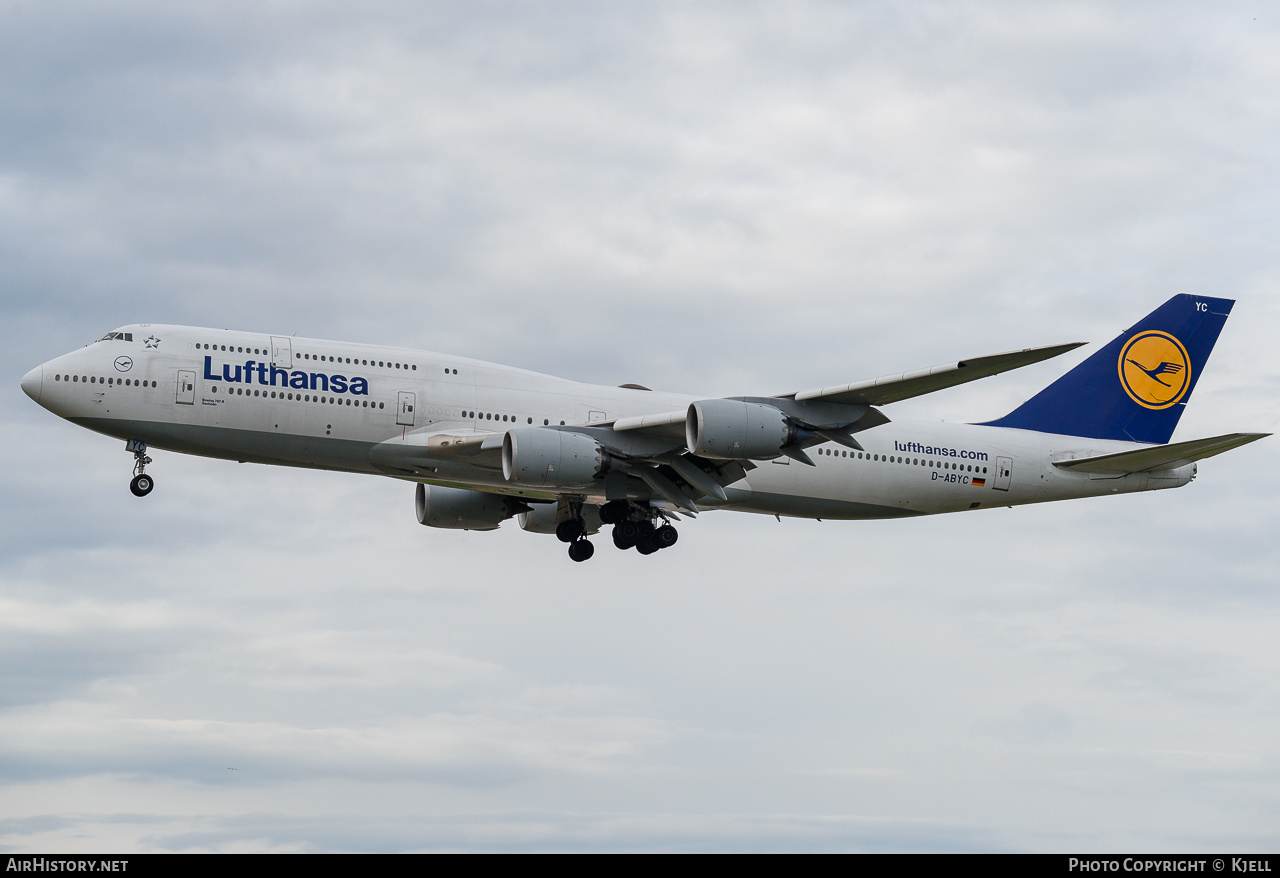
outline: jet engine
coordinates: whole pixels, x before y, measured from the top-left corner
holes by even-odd
[[[749,459],[774,458],[782,455],[781,449],[795,441],[796,430],[783,412],[774,406],[728,399],[711,399],[692,403],[689,407],[686,422],[686,440],[688,449],[697,456],[715,459]]]
[[[593,437],[580,433],[533,427],[509,430],[504,436],[502,452],[503,474],[508,481],[517,484],[541,487],[572,488],[588,486],[607,469],[609,458]]]
[[[479,491],[438,486],[419,483],[416,489],[416,516],[419,523],[426,526],[451,529],[476,530],[493,530],[499,528],[500,523],[528,506],[503,496]]]

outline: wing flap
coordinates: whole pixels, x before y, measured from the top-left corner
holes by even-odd
[[[847,404],[882,405],[922,395],[1029,365],[1058,356],[1079,347],[1085,343],[1070,343],[984,356],[866,381],[831,386],[784,395],[797,401],[814,400]]]
[[[1172,469],[1231,450],[1270,435],[1266,433],[1234,433],[1220,436],[1085,458],[1055,461],[1055,466],[1066,470],[1093,473],[1122,474]]]

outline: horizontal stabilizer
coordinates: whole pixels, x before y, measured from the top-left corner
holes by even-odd
[[[1085,458],[1056,461],[1055,466],[1068,470],[1092,473],[1122,474],[1172,469],[1231,450],[1269,435],[1265,433],[1235,433],[1220,436]]]
[[[818,400],[825,402],[855,405],[882,405],[919,396],[1050,359],[1079,347],[1085,343],[1070,343],[984,356],[866,381],[832,386],[782,395],[799,401]]]

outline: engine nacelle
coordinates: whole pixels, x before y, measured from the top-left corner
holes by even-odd
[[[554,534],[558,523],[559,503],[530,504],[532,510],[518,514],[518,520],[521,528],[526,531],[544,534]],[[596,534],[602,525],[598,506],[583,504],[581,513],[587,534]]]
[[[508,498],[499,495],[478,491],[418,483],[416,490],[415,504],[417,520],[422,525],[439,528],[473,530],[496,530],[502,521],[512,516],[512,505]]]
[[[773,406],[727,399],[713,399],[691,403],[686,420],[686,440],[688,448],[694,455],[716,459],[749,459],[774,458],[781,455],[780,449],[794,440],[794,429],[783,412]]]
[[[587,487],[607,468],[608,457],[594,438],[585,434],[536,427],[511,429],[504,436],[502,453],[503,473],[507,481],[517,484],[544,487],[570,488]]]

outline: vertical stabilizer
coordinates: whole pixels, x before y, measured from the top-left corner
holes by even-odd
[[[1167,444],[1191,395],[1234,302],[1228,299],[1178,294],[1010,414],[987,425],[1095,438]]]

